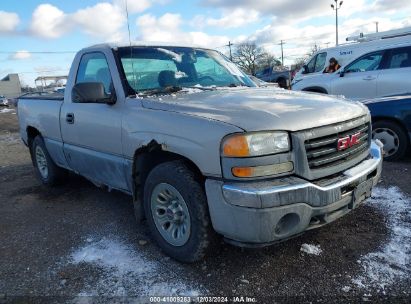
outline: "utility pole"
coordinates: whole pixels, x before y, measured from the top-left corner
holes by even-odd
[[[232,51],[231,47],[233,44],[231,42],[230,40],[227,46],[229,47],[230,57],[231,62],[233,60],[232,55]]]
[[[338,0],[334,0],[335,4],[336,5],[332,4],[331,3],[331,7],[334,11],[335,9],[336,15],[336,46],[338,46],[338,11],[341,7],[343,3],[343,1],[340,1],[338,4]]]
[[[281,41],[279,45],[281,46],[281,54],[282,66],[284,66],[284,57],[283,46],[285,43],[285,41],[281,40]]]
[[[380,32],[379,31],[378,27],[379,23],[378,21],[373,22],[376,24],[376,33]]]

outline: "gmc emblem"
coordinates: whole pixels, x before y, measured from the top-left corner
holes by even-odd
[[[358,144],[360,144],[361,141],[360,140],[361,132],[358,132],[350,136],[342,137],[344,138],[339,138],[337,144],[337,150],[340,151],[344,150]]]

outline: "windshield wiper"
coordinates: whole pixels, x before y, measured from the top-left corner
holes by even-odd
[[[181,88],[186,89],[186,88],[191,89],[199,89],[203,91],[213,91],[217,89],[217,87],[213,86],[215,87],[208,87],[192,86],[184,86]]]
[[[138,96],[144,97],[164,94],[162,95],[170,94],[178,92],[183,91],[186,89],[198,89],[204,91],[213,91],[217,89],[217,87],[209,87],[189,86],[173,86],[171,87],[161,88],[146,90],[138,92],[137,95]]]
[[[182,88],[184,87],[175,86],[171,86],[173,87],[160,88],[147,90],[141,91],[137,93],[137,96],[148,96],[164,94],[170,94],[178,92],[184,89]]]

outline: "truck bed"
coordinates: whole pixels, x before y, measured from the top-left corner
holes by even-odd
[[[18,101],[18,111],[21,139],[27,144],[27,138],[28,126],[35,128],[42,134],[44,138],[57,141],[62,142],[60,130],[60,109],[63,103],[63,95],[59,94],[59,95],[50,94],[45,96],[38,95],[28,96],[22,96]]]

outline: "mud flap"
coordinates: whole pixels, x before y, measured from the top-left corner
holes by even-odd
[[[373,184],[373,180],[369,179],[361,183],[354,189],[353,193],[353,197],[352,202],[347,206],[351,209],[354,209],[358,207],[360,203],[361,203],[366,199],[370,197],[371,197],[372,188]]]

